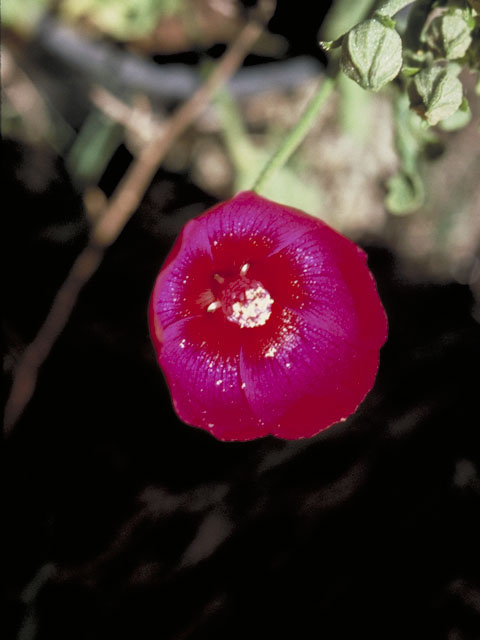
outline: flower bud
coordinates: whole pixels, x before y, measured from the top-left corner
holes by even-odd
[[[454,60],[463,57],[472,42],[471,29],[467,23],[460,14],[439,16],[432,21],[428,30],[427,37],[427,42],[433,50],[439,52],[441,56],[449,60]]]
[[[409,89],[410,106],[430,125],[434,125],[455,113],[462,103],[463,95],[462,84],[450,68],[445,68],[439,65],[435,65],[421,71],[414,77]]]
[[[393,27],[376,18],[372,18],[360,23],[349,31],[343,39],[342,48],[341,65],[342,71],[364,89],[368,90],[377,91],[397,76],[402,66],[402,45],[400,36]]]

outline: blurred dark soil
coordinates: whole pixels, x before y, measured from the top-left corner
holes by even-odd
[[[286,442],[269,438],[247,443],[221,443],[203,431],[186,426],[176,418],[149,340],[146,309],[154,278],[181,225],[213,203],[211,198],[189,183],[186,176],[159,171],[141,206],[82,294],[72,318],[42,370],[36,394],[6,446],[6,473],[8,485],[6,563],[8,614],[5,638],[45,640],[106,640],[123,637],[141,640],[273,638],[478,640],[480,636],[479,529],[480,486],[478,446],[480,327],[471,316],[472,296],[467,286],[410,283],[400,272],[395,257],[380,247],[366,248],[391,325],[375,388],[354,417],[308,441]],[[36,332],[60,283],[87,237],[81,200],[70,185],[61,161],[45,149],[30,147],[4,141],[5,209],[4,321],[7,378],[18,355]]]

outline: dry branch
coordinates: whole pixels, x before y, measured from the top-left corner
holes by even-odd
[[[262,32],[264,20],[268,17],[271,2],[265,2],[260,5],[262,21],[257,14],[252,16],[233,42],[207,80],[191,98],[177,109],[170,119],[164,123],[157,136],[143,148],[121,181],[93,229],[89,243],[77,258],[53,301],[52,306],[36,337],[23,353],[14,370],[11,390],[6,404],[4,417],[5,433],[8,435],[22,414],[34,393],[39,370],[68,321],[80,292],[101,264],[105,250],[115,241],[138,206],[156,171],[171,145],[195,120],[208,104],[216,92],[235,72]]]

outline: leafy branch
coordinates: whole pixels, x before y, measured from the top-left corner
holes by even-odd
[[[352,80],[365,91],[377,92],[392,83],[397,92],[394,102],[397,150],[400,158],[400,171],[388,182],[387,207],[392,213],[411,213],[423,203],[424,189],[418,172],[418,162],[423,146],[432,140],[432,136],[425,133],[426,128],[437,125],[446,130],[458,129],[469,123],[471,112],[459,75],[466,69],[477,75],[476,91],[480,96],[480,1],[472,0],[386,0],[376,7],[371,15],[332,40],[319,43],[326,52],[340,51],[337,61],[340,72]]]

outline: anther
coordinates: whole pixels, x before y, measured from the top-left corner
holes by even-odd
[[[220,308],[222,306],[221,302],[217,300],[217,301],[212,302],[207,308],[207,312],[213,312]]]

